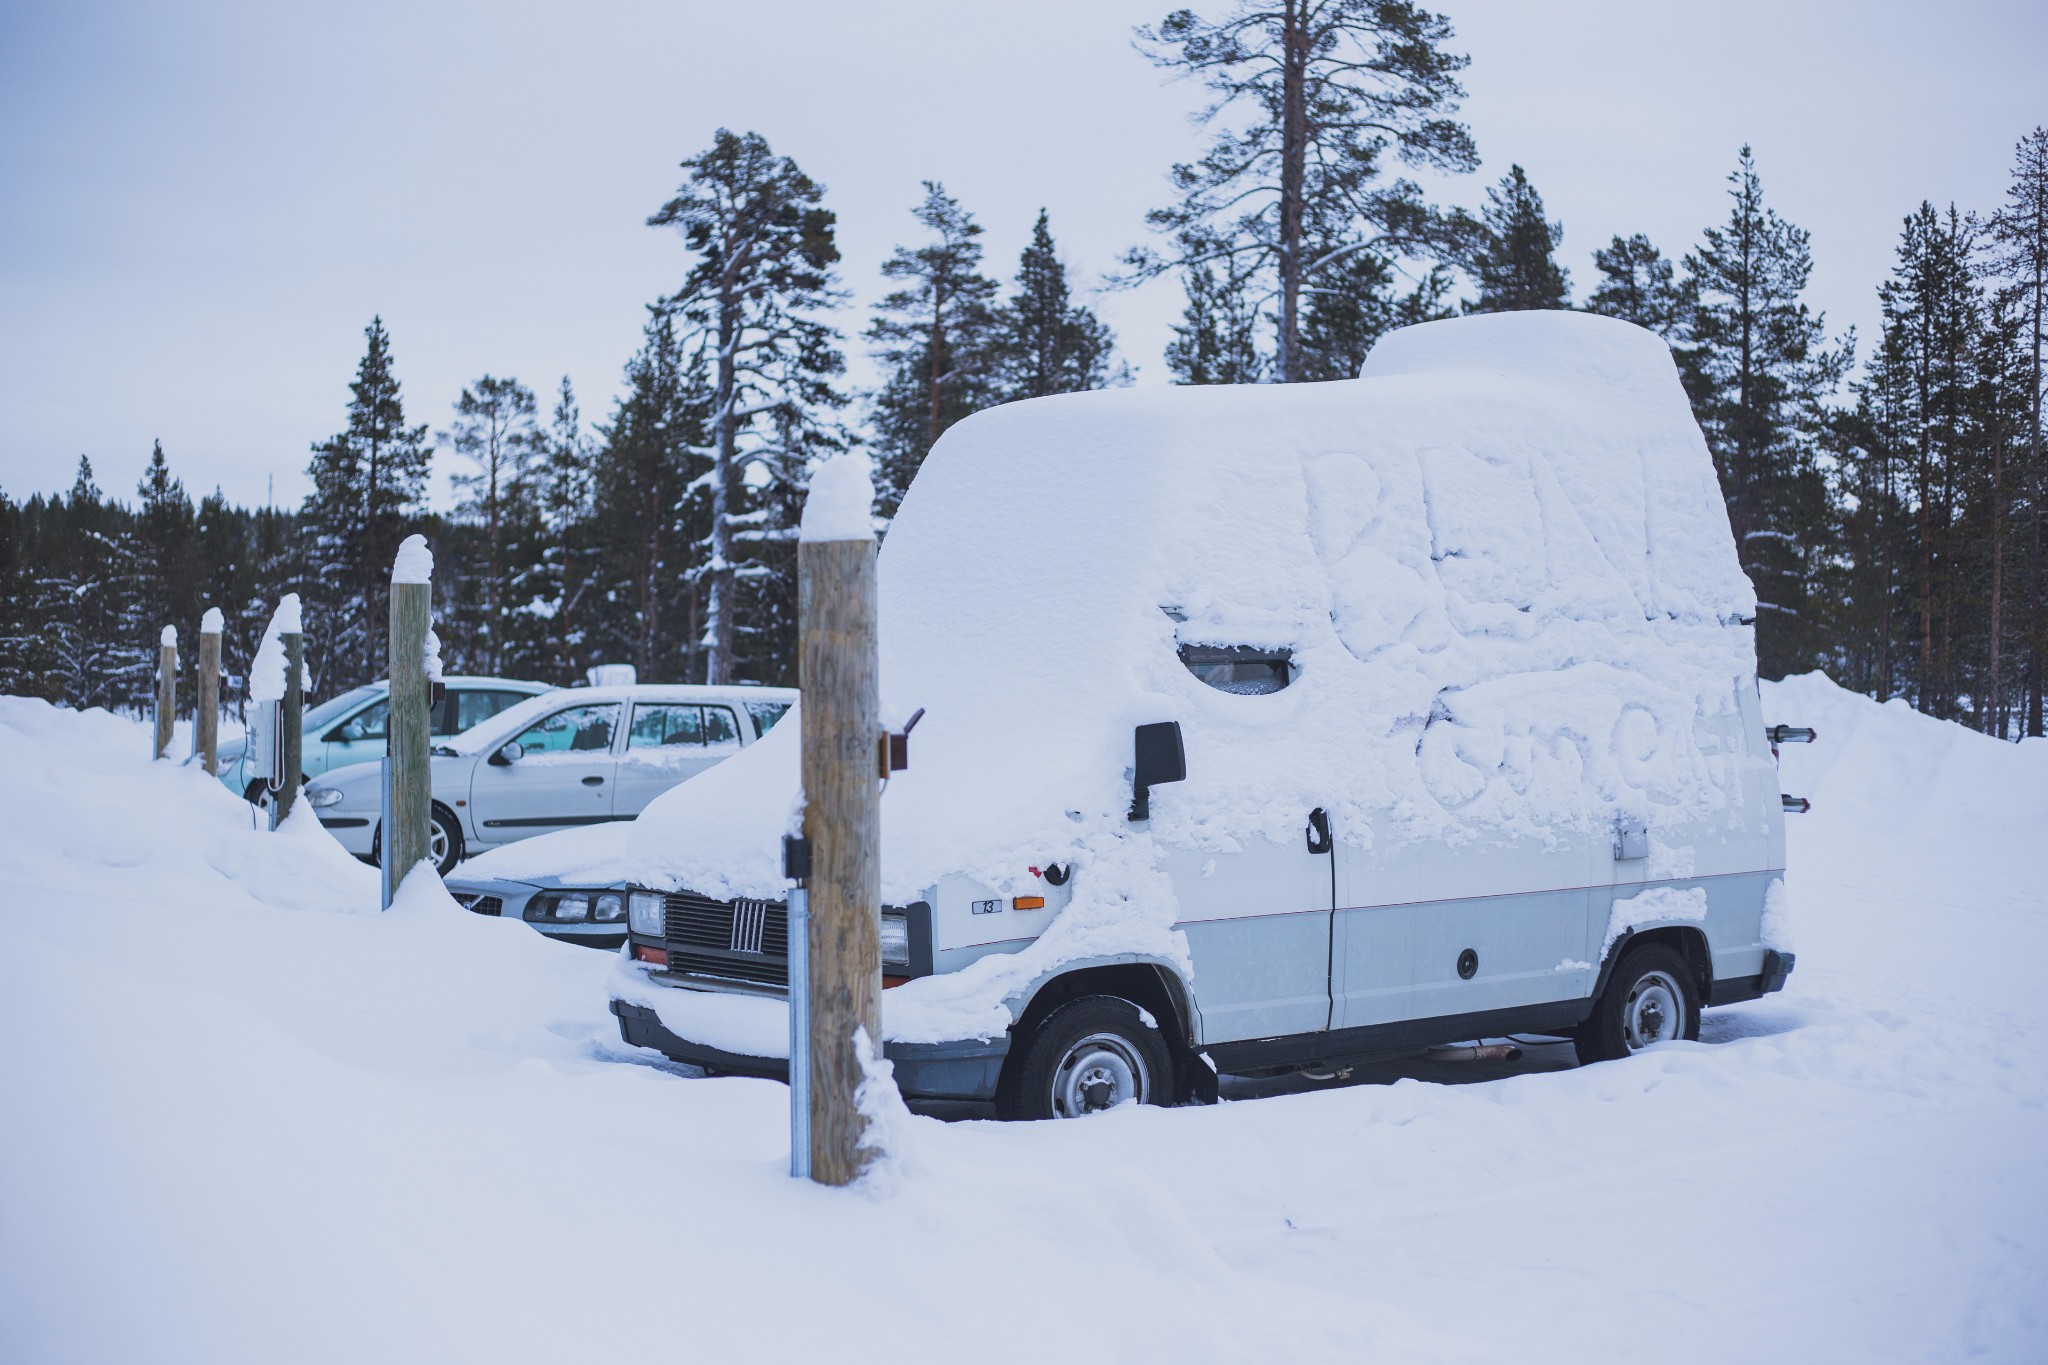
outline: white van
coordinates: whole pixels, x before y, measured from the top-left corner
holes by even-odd
[[[1214,1093],[1214,1074],[1317,1069],[1510,1031],[1572,1036],[1587,1061],[1698,1033],[1700,1008],[1780,990],[1794,961],[1783,945],[1781,794],[1757,699],[1751,586],[1740,572],[1715,473],[1666,346],[1649,332],[1598,316],[1532,312],[1427,323],[1383,338],[1356,382],[1106,391],[1012,403],[949,430],[919,472],[880,554],[881,664],[886,720],[924,707],[910,759],[883,794],[883,1036],[909,1095],[992,1100],[1005,1116],[1073,1116],[1130,1099],[1161,1104]],[[611,988],[624,1039],[718,1071],[786,1075],[786,918],[778,846],[798,807],[797,724],[651,805],[629,836],[630,934]]]

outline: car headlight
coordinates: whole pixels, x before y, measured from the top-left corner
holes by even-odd
[[[306,788],[304,793],[309,805],[317,809],[331,807],[338,804],[343,800],[344,794],[340,788],[315,785]]]
[[[600,893],[594,900],[591,918],[594,922],[614,923],[622,919],[625,913],[624,901],[621,895],[615,892]]]
[[[884,909],[880,915],[880,951],[883,965],[908,968],[910,964],[910,943],[908,917],[905,912]]]
[[[646,891],[632,891],[628,897],[629,917],[629,927],[632,933],[660,939],[665,933],[665,898],[658,893]]]

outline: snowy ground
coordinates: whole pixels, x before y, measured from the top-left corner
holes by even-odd
[[[426,897],[377,915],[374,878],[309,823],[270,837],[227,792],[190,771],[146,769],[133,723],[0,698],[0,1359],[8,1362],[772,1359],[1601,1361],[2048,1359],[2048,990],[2048,745],[2003,746],[1807,678],[1767,690],[1772,718],[1819,725],[1822,743],[1785,754],[1786,787],[1817,803],[1791,832],[1799,969],[1785,995],[1710,1014],[1702,1041],[1583,1071],[1535,1056],[1517,1074],[1464,1086],[1407,1079],[1179,1110],[1127,1110],[1064,1126],[912,1121],[903,1155],[870,1189],[832,1193],[785,1178],[785,1090],[765,1081],[690,1079],[619,1046],[601,989],[608,959]]]

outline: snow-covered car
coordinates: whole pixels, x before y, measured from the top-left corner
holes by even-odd
[[[430,853],[444,875],[469,854],[549,832],[634,818],[659,795],[756,743],[796,701],[794,689],[749,686],[642,685],[556,689],[524,700],[433,747]],[[375,863],[381,847],[382,764],[368,763],[332,770],[303,789],[320,822],[353,854]]]
[[[302,773],[307,780],[338,767],[381,759],[385,753],[387,681],[381,680],[349,690],[305,710],[302,722]],[[431,735],[439,741],[469,729],[525,699],[554,689],[549,684],[532,681],[472,676],[452,676],[445,679],[445,693],[431,715]],[[250,775],[247,737],[220,746],[218,778],[233,791],[260,805],[268,802],[266,784]]]
[[[628,890],[622,868],[629,822],[616,822],[566,830],[495,848],[462,863],[443,878],[453,899],[474,913],[523,920],[548,937],[613,950],[625,941],[625,907]]]
[[[1785,983],[1782,799],[1756,685],[1753,589],[1741,572],[1714,467],[1666,345],[1648,331],[1594,315],[1533,311],[1428,323],[1384,336],[1354,382],[1110,390],[1002,405],[950,427],[915,477],[879,557],[883,719],[923,709],[910,759],[881,796],[882,1044],[906,1095],[991,1101],[1007,1117],[1074,1116],[1128,1100],[1163,1104],[1214,1093],[1216,1074],[1324,1073],[1357,1061],[1518,1031],[1572,1037],[1587,1062],[1698,1035],[1701,1008],[1778,991]],[[612,974],[612,1005],[625,1041],[727,1072],[786,1075],[787,916],[779,845],[800,805],[799,726],[790,724],[736,761],[654,803],[627,835],[629,947]]]

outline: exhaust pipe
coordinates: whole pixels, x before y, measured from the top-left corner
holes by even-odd
[[[1520,1047],[1509,1043],[1476,1044],[1430,1046],[1425,1053],[1425,1060],[1440,1062],[1498,1060],[1503,1061],[1517,1060],[1523,1055]]]

